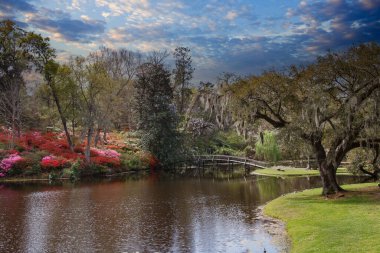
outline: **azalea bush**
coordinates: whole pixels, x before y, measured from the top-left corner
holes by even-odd
[[[103,149],[105,150],[95,148],[91,148],[91,161],[98,165],[102,165],[114,167],[120,167],[121,163],[120,158],[121,154],[114,150],[108,149]]]
[[[107,143],[103,148],[90,148],[90,157],[91,163],[85,163],[85,151],[86,143],[76,143],[72,151],[68,145],[65,136],[61,133],[50,132],[44,133],[37,131],[33,131],[22,133],[20,137],[15,140],[15,148],[11,150],[7,150],[10,136],[4,129],[0,129],[0,160],[2,164],[0,168],[1,177],[14,175],[22,173],[24,175],[37,175],[41,173],[56,173],[65,171],[67,175],[75,174],[75,177],[82,175],[110,172],[119,172],[129,168],[135,169],[148,166],[157,162],[150,159],[149,155],[128,147],[124,142],[124,136],[119,134],[108,134]],[[75,169],[75,173],[71,173],[73,164],[76,164]]]
[[[91,161],[98,165],[103,165],[113,167],[119,167],[121,165],[120,160],[121,159],[115,158],[106,157],[102,156],[97,156],[99,157],[93,157],[92,156]]]
[[[0,177],[4,177],[16,164],[24,160],[19,154],[10,154],[9,156],[3,159],[2,160],[0,163]]]
[[[48,170],[60,169],[70,166],[70,163],[65,159],[61,157],[57,157],[50,155],[42,158],[40,165],[41,165],[41,168]]]

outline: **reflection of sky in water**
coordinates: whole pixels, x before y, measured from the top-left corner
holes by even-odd
[[[24,234],[25,241],[25,245],[24,252],[44,252],[47,247],[49,234],[49,225],[51,222],[51,214],[54,208],[58,203],[55,202],[59,196],[60,192],[53,192],[36,192],[25,196],[26,206],[26,210],[27,212],[25,216],[25,236]]]
[[[284,180],[275,178],[266,180],[257,180],[221,182],[209,180],[168,180],[152,182],[148,180],[130,181],[117,181],[105,183],[81,183],[74,186],[68,183],[59,188],[46,185],[13,186],[1,187],[0,194],[0,232],[4,236],[0,237],[0,252],[171,252],[263,252],[264,248],[269,252],[279,252],[272,242],[270,235],[264,232],[262,224],[255,219],[258,206],[275,197],[295,189],[309,188],[319,184],[318,178]]]

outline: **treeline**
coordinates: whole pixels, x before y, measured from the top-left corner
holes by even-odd
[[[271,70],[258,75],[242,77],[229,73],[223,73],[216,83],[202,82],[198,85],[191,85],[193,69],[190,49],[183,47],[176,48],[173,53],[163,52],[152,52],[146,55],[124,49],[101,48],[85,57],[73,57],[66,63],[57,63],[55,50],[49,45],[49,39],[21,29],[10,21],[2,21],[0,25],[0,102],[0,124],[11,130],[13,140],[25,129],[43,129],[54,126],[63,129],[68,144],[72,150],[76,142],[86,139],[85,159],[90,162],[91,147],[107,142],[107,134],[114,130],[132,130],[141,133],[141,146],[152,153],[162,164],[169,164],[187,155],[207,153],[231,153],[277,160],[282,156],[288,159],[297,159],[304,157],[316,159],[324,185],[324,193],[341,191],[336,179],[336,171],[342,160],[351,155],[362,165],[361,169],[375,175],[379,170],[380,68],[380,46],[375,43],[361,44],[339,53],[330,52],[305,66],[290,66],[282,71]],[[360,147],[368,150],[366,157],[356,155],[350,151]],[[167,63],[169,56],[174,59],[175,65],[170,69]]]
[[[174,152],[182,153],[180,137],[177,132],[178,116],[182,114],[189,95],[189,86],[193,71],[189,49],[179,46],[173,53],[175,68],[170,71],[165,62],[170,55],[165,51],[144,55],[124,49],[113,50],[103,47],[85,57],[71,57],[68,62],[60,63],[56,62],[56,51],[49,45],[49,39],[17,27],[11,20],[0,22],[0,62],[0,99],[1,103],[0,116],[0,124],[11,130],[12,137],[8,147],[12,149],[17,138],[21,136],[21,131],[30,129],[43,130],[50,128],[59,128],[63,130],[69,147],[73,151],[76,143],[86,141],[85,160],[90,163],[91,147],[107,142],[107,134],[114,130],[140,130],[142,138],[142,147],[153,154],[163,165],[174,157]]]

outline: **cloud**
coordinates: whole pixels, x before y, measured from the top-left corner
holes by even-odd
[[[296,10],[293,10],[293,18],[297,17],[299,21],[290,26],[290,34],[303,34],[306,36],[299,46],[308,52],[318,54],[323,53],[330,49],[334,50],[343,48],[351,45],[354,43],[359,43],[371,41],[380,41],[380,36],[379,32],[380,26],[380,1],[376,0],[361,0],[357,1],[335,0],[327,0],[329,1],[301,3]]]
[[[102,12],[101,16],[102,15],[105,19],[106,18],[112,14],[108,12]]]
[[[27,1],[23,0],[1,0],[0,3],[0,10],[1,10],[6,13],[14,13],[18,11],[25,12],[36,12],[36,8]]]
[[[34,14],[30,14],[26,16],[26,21],[33,26],[46,32],[52,34],[53,38],[60,40],[75,41],[87,43],[97,39],[105,30],[105,22],[100,20],[94,20],[85,15],[81,15],[81,19],[72,19],[70,14],[62,11],[55,11],[47,9],[44,9]]]
[[[72,0],[71,4],[70,9],[75,9],[80,10],[81,3],[80,0]]]
[[[240,0],[223,0],[197,1],[175,0],[93,0],[70,0],[66,5],[57,0],[48,2],[27,0],[0,0],[0,18],[11,17],[39,32],[45,33],[52,38],[52,42],[67,50],[59,56],[64,59],[69,53],[84,54],[102,45],[114,48],[125,47],[131,50],[138,50],[143,53],[153,50],[165,49],[172,51],[177,45],[190,47],[196,69],[196,78],[216,76],[223,71],[233,71],[241,74],[256,73],[268,67],[280,67],[293,63],[307,62],[315,56],[325,53],[328,49],[339,50],[356,43],[372,41],[380,41],[380,0],[325,0],[313,1],[309,0],[295,1],[279,1],[275,7],[272,2],[262,5],[258,1]]]
[[[361,4],[363,8],[368,9],[372,9],[380,7],[380,1],[378,0],[359,0],[360,5]]]
[[[104,8],[108,8],[112,16],[120,16],[126,14],[140,13],[143,17],[147,17],[151,16],[151,12],[149,8],[149,1],[147,0],[127,0],[129,1],[121,0],[95,0],[95,4],[100,7]]]
[[[228,11],[225,17],[225,19],[232,21],[236,19],[238,17],[238,13],[235,11]]]

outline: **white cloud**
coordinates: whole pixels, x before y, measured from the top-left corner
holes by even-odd
[[[225,17],[225,19],[232,21],[236,19],[238,17],[238,13],[235,11],[228,11]]]
[[[71,5],[67,8],[73,10],[75,9],[78,10],[82,9],[80,8],[81,4],[81,0],[72,0]]]
[[[110,11],[110,15],[115,16],[120,16],[124,14],[129,14],[137,12],[144,13],[145,13],[144,16],[148,16],[151,11],[149,9],[149,4],[148,0],[127,0],[129,1],[121,0],[110,1],[108,0],[96,0],[95,2],[97,6],[104,7],[108,8]]]
[[[102,15],[105,19],[106,18],[112,14],[108,12],[102,12],[101,16]]]
[[[305,1],[301,1],[299,5],[300,8],[303,8],[307,6],[307,2]]]
[[[294,16],[295,13],[293,9],[289,8],[288,7],[286,14],[285,13],[286,17],[288,17],[289,18]]]
[[[82,15],[80,16],[83,21],[91,21],[91,19],[86,15]]]

